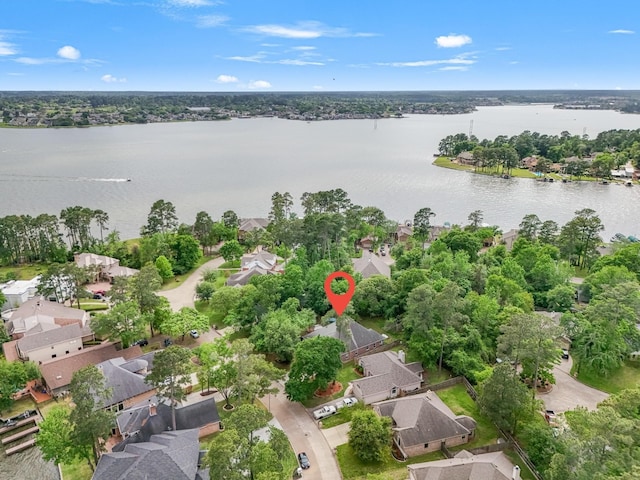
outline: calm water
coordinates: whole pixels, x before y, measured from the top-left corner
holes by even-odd
[[[549,184],[523,179],[502,180],[431,166],[439,141],[448,134],[467,132],[473,119],[473,134],[481,138],[516,134],[526,130],[556,135],[565,130],[594,137],[601,131],[617,128],[630,129],[640,128],[640,117],[607,111],[579,111],[555,110],[549,105],[480,108],[472,114],[451,116],[414,116],[402,119],[304,122],[268,118],[210,122],[136,125],[82,129],[0,130],[0,215],[27,213],[58,213],[67,206],[79,205],[106,210],[111,218],[110,226],[120,231],[123,238],[136,237],[153,201],[162,198],[175,204],[180,221],[192,223],[197,212],[203,209],[216,218],[229,208],[244,217],[268,215],[271,193],[289,191],[297,201],[303,192],[342,187],[356,204],[379,206],[389,217],[400,221],[411,218],[418,209],[427,206],[437,213],[436,222],[466,223],[467,214],[476,209],[484,210],[485,222],[507,229],[517,227],[523,216],[530,213],[562,223],[572,218],[574,210],[590,206],[599,213],[606,226],[605,239],[617,232],[640,235],[634,216],[634,207],[640,197],[640,187],[606,186],[589,183]]]

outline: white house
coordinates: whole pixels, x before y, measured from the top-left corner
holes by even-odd
[[[4,284],[0,284],[0,290],[5,297],[6,301],[2,306],[2,310],[15,309],[26,302],[37,294],[38,285],[40,280],[40,276],[37,276],[30,280],[12,280]]]

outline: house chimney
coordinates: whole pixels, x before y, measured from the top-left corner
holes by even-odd
[[[151,403],[149,406],[149,416],[153,416],[157,415],[157,408],[155,403]]]
[[[519,480],[521,479],[520,472],[520,467],[517,465],[516,464],[513,468],[512,475],[512,480]]]

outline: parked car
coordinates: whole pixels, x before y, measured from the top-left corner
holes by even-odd
[[[562,349],[561,358],[564,359],[569,359],[569,353],[567,349]]]
[[[335,406],[330,405],[323,407],[313,412],[313,415],[316,420],[322,419],[337,413],[337,410]]]
[[[308,458],[305,452],[300,452],[298,455],[298,460],[300,465],[302,469],[306,469],[310,468],[310,463]]]
[[[357,398],[353,397],[348,397],[343,399],[343,404],[348,407],[353,406],[358,402]]]
[[[200,336],[197,330],[194,330],[196,329],[190,331],[190,336],[195,339],[200,337],[198,336]]]
[[[136,341],[131,345],[134,345],[145,346],[149,344],[148,340],[146,339],[140,339]]]

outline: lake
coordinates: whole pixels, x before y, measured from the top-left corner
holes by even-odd
[[[298,205],[302,193],[343,187],[355,204],[377,206],[394,220],[411,219],[418,209],[429,206],[437,215],[434,223],[464,223],[472,210],[482,209],[486,223],[498,225],[505,230],[518,226],[524,214],[535,213],[543,220],[552,219],[561,224],[572,218],[575,210],[588,207],[597,211],[606,226],[605,240],[617,232],[640,235],[634,219],[634,207],[640,197],[640,189],[591,183],[549,184],[526,179],[506,180],[439,168],[431,164],[440,140],[451,133],[468,132],[473,119],[473,134],[482,139],[517,134],[525,130],[558,135],[564,130],[593,138],[602,130],[640,128],[640,116],[620,114],[612,111],[582,111],[553,109],[551,105],[523,106],[484,107],[471,114],[440,116],[422,115],[396,119],[305,122],[271,118],[237,119],[229,121],[133,125],[79,129],[0,129],[0,215],[52,213],[58,215],[65,207],[77,205],[103,209],[110,215],[110,228],[120,231],[122,238],[137,237],[153,202],[161,198],[175,204],[180,221],[192,224],[198,211],[205,210],[217,219],[226,209],[233,209],[241,217],[266,216],[270,208],[270,196],[276,191],[290,191]]]
[[[464,223],[472,210],[483,209],[485,221],[507,230],[518,226],[524,214],[535,213],[543,220],[553,219],[562,225],[573,217],[574,211],[588,206],[598,212],[606,227],[605,240],[617,232],[640,236],[635,207],[640,199],[640,188],[590,183],[545,183],[524,179],[506,180],[436,167],[431,164],[440,140],[451,133],[468,132],[473,119],[473,134],[480,138],[519,134],[525,130],[558,135],[563,131],[593,137],[603,130],[640,128],[640,117],[608,111],[554,110],[551,105],[483,107],[473,114],[449,116],[412,116],[401,119],[304,122],[265,118],[212,122],[135,125],[81,129],[0,129],[0,215],[49,213],[58,215],[64,207],[79,205],[109,212],[111,228],[120,231],[122,238],[137,237],[153,202],[161,198],[174,203],[181,222],[192,223],[197,212],[204,209],[217,219],[228,208],[245,217],[268,215],[271,195],[276,191],[289,191],[296,200],[298,214],[301,193],[342,187],[356,204],[377,206],[398,222],[411,218],[418,209],[429,206],[436,214],[435,223]],[[1,471],[9,478],[56,478],[49,465],[43,465],[35,448],[7,459],[0,454]]]

